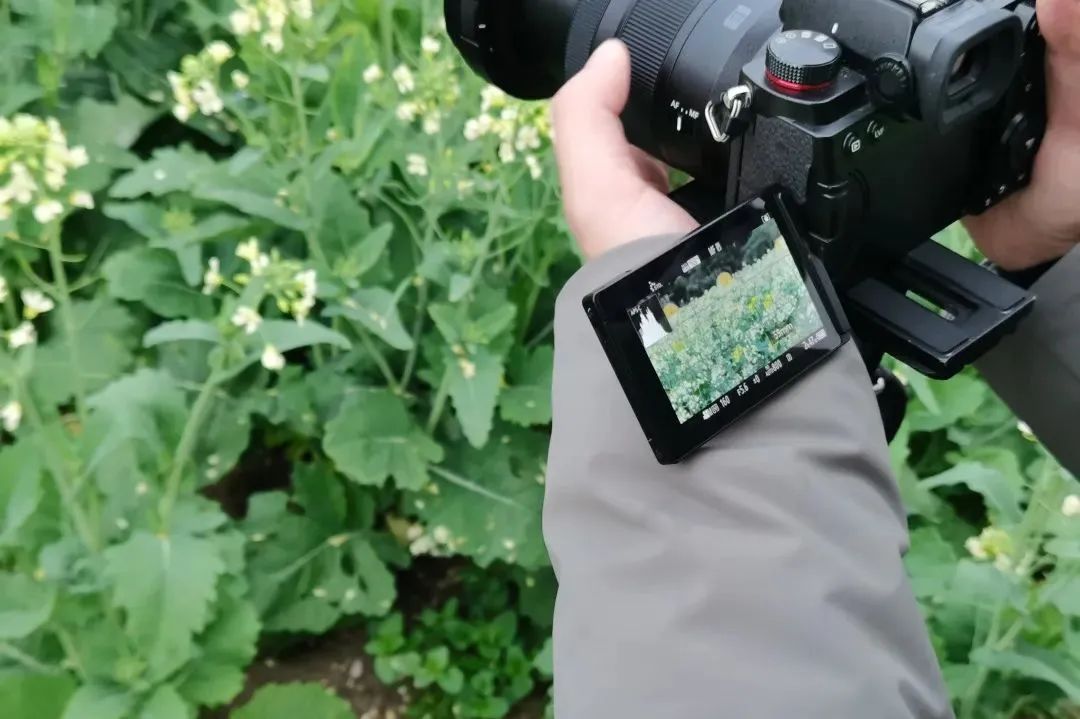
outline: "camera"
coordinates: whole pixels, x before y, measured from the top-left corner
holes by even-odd
[[[1032,0],[446,0],[447,29],[459,49],[476,72],[523,100],[549,97],[584,66],[593,50],[611,37],[627,44],[633,61],[630,100],[622,118],[629,141],[695,179],[672,197],[705,224],[779,188],[793,227],[814,263],[821,264],[869,367],[874,368],[887,353],[933,378],[950,378],[987,351],[1033,307],[1034,297],[987,268],[958,256],[930,238],[959,219],[993,207],[1028,183],[1046,126],[1045,50]]]

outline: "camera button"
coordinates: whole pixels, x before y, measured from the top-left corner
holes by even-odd
[[[863,141],[855,132],[849,132],[845,137],[843,141],[843,148],[846,153],[850,155],[855,155],[862,151],[863,147]]]
[[[875,141],[881,140],[885,135],[887,131],[886,125],[881,120],[872,120],[867,124],[866,133],[869,138]]]

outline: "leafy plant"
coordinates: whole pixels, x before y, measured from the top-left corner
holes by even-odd
[[[537,629],[507,606],[509,598],[505,590],[488,578],[478,582],[475,578],[468,582],[463,596],[446,601],[441,608],[424,609],[415,623],[407,628],[402,614],[396,613],[378,623],[366,648],[375,658],[375,671],[380,680],[389,684],[404,683],[410,690],[410,715],[430,719],[447,716],[465,716],[480,719],[499,719],[507,715],[514,704],[531,693],[536,684],[537,663],[551,662],[542,656],[550,648],[536,647]]]
[[[418,715],[502,716],[521,696],[542,691],[551,678],[549,633],[554,585],[538,528],[549,423],[554,293],[579,264],[562,222],[550,157],[551,132],[545,106],[519,103],[468,74],[440,30],[440,3],[430,0],[10,0],[0,3],[0,527],[0,707],[18,719],[181,719],[235,700],[263,636],[324,633],[345,622],[375,621],[372,643],[384,679],[409,685]],[[914,528],[910,568],[963,717],[1048,715],[1077,702],[1078,488],[972,375],[937,386],[912,376],[913,415],[893,451]],[[467,588],[439,607],[405,612],[398,580],[420,557],[469,566]],[[236,716],[348,716],[350,709],[315,686],[264,689]]]

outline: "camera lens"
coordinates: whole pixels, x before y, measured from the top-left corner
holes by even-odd
[[[532,99],[553,95],[564,82],[583,67],[594,49],[608,39],[619,38],[629,47],[632,58],[632,84],[629,105],[623,117],[629,139],[644,150],[687,172],[708,176],[726,162],[725,149],[708,140],[704,116],[706,104],[717,101],[724,90],[737,83],[740,69],[780,26],[779,0],[520,0],[446,0],[447,28],[472,66],[491,81],[517,97]]]

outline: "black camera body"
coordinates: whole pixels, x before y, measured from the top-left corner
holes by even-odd
[[[789,235],[799,235],[815,263],[822,265],[870,369],[888,353],[933,378],[950,378],[991,348],[1031,310],[1035,297],[983,266],[974,264],[931,240],[934,235],[965,216],[984,212],[1028,184],[1046,126],[1045,48],[1032,0],[446,0],[447,30],[474,69],[513,95],[527,99],[548,98],[584,66],[595,47],[614,37],[628,45],[632,60],[631,94],[622,119],[629,141],[695,179],[672,196],[704,224],[781,188],[791,201]]]

